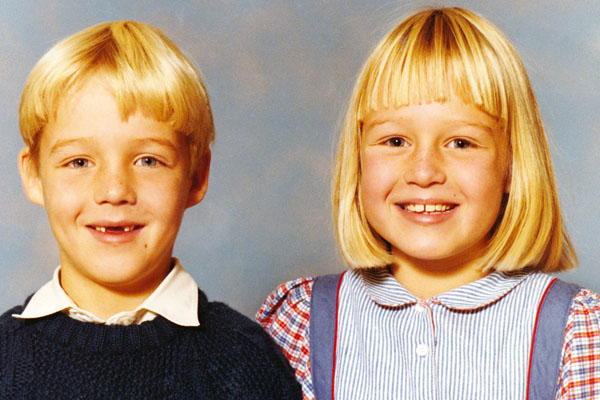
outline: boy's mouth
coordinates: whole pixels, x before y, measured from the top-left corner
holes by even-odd
[[[451,210],[458,206],[455,204],[445,204],[441,203],[431,204],[402,203],[401,203],[397,204],[404,210],[411,213],[416,213],[428,215],[431,214],[440,214]]]
[[[88,228],[90,228],[102,233],[107,233],[105,232],[114,233],[129,232],[143,228],[143,225],[135,225],[113,226],[108,226],[92,225],[88,225]]]

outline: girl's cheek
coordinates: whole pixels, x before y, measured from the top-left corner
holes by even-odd
[[[372,179],[374,179],[380,182],[384,182],[396,179],[399,175],[400,166],[392,160],[386,157],[381,156],[377,154],[365,153],[363,159],[363,175]]]

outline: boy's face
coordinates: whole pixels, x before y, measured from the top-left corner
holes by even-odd
[[[107,289],[135,293],[139,293],[153,290],[167,274],[177,233],[185,209],[201,201],[206,189],[210,156],[209,152],[195,174],[191,174],[186,138],[176,132],[167,124],[146,116],[138,110],[123,122],[115,99],[99,77],[92,77],[81,89],[68,94],[60,104],[55,118],[48,123],[41,137],[38,169],[26,148],[20,154],[20,168],[25,190],[30,200],[45,207],[54,234],[58,243],[61,266],[61,282],[66,290],[90,291]]]

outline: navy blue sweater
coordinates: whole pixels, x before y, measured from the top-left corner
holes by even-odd
[[[34,398],[39,399],[197,399],[301,399],[301,391],[286,361],[268,335],[255,323],[223,304],[208,302],[204,294],[200,291],[199,302],[200,327],[180,327],[159,316],[152,321],[130,326],[109,326],[76,321],[61,313],[34,320],[22,320],[11,317],[12,313],[22,313],[23,306],[14,307],[0,317],[0,399]]]

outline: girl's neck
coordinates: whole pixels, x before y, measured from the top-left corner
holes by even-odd
[[[489,274],[489,271],[483,272],[477,266],[477,260],[465,263],[458,260],[431,261],[415,260],[403,255],[394,254],[394,262],[391,267],[391,271],[395,279],[405,287],[409,292],[422,299],[427,299],[480,279]]]

